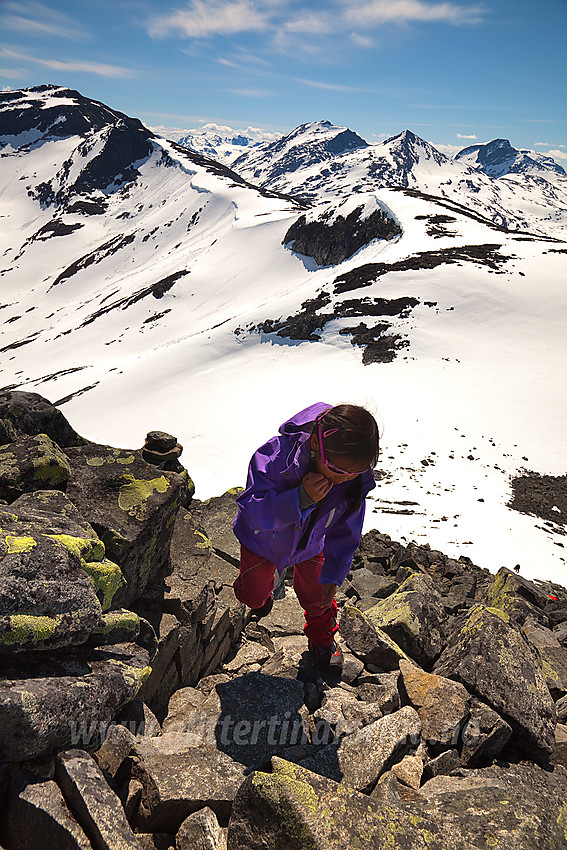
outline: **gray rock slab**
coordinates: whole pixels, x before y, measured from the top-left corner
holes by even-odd
[[[391,670],[398,667],[399,659],[407,656],[403,650],[382,630],[369,619],[367,612],[362,612],[352,605],[345,605],[339,619],[339,632],[352,652],[363,661],[365,665],[370,665],[383,671]]]
[[[64,452],[45,433],[32,436],[21,436],[14,442],[0,447],[0,497],[11,503],[24,493],[38,490],[65,489],[71,473],[69,462]]]
[[[101,445],[91,444],[67,449],[72,472],[66,494],[85,517],[96,529],[106,548],[107,556],[120,566],[128,584],[117,592],[116,603],[129,607],[129,603],[141,595],[167,561],[175,518],[186,494],[187,484],[178,473],[161,470],[143,460],[140,452],[117,449]]]
[[[0,394],[0,419],[11,424],[13,435],[24,434],[31,435],[46,434],[61,447],[80,445],[85,442],[70,425],[61,410],[39,394],[14,390],[2,390]]]
[[[556,719],[555,706],[535,657],[518,629],[510,625],[508,614],[476,604],[466,618],[461,618],[456,622],[447,644],[434,669],[437,674],[457,679],[472,693],[492,707],[514,730],[518,743],[529,754],[539,757],[548,757],[553,748]]]
[[[227,842],[225,833],[219,825],[216,815],[210,808],[206,807],[189,816],[181,825],[176,837],[176,850],[226,850]]]
[[[209,499],[203,502],[192,500],[190,511],[193,519],[211,541],[215,551],[231,560],[236,567],[240,558],[240,545],[232,530],[233,522],[237,512],[236,498],[242,488],[233,488],[220,496]]]
[[[132,777],[142,785],[143,789],[136,821],[137,828],[143,832],[166,832],[175,834],[185,819],[191,814],[206,806],[210,807],[221,821],[226,823],[230,815],[233,800],[246,774],[246,769],[243,765],[233,761],[228,754],[217,748],[214,733],[205,727],[199,735],[195,729],[193,734],[168,732],[157,738],[146,738],[136,744]]]
[[[461,732],[469,717],[471,697],[464,686],[447,678],[426,672],[410,662],[401,659],[400,668],[402,685],[410,703],[418,712],[422,726],[421,732],[422,738],[430,747],[439,749],[455,747],[459,744]]]
[[[92,850],[92,846],[86,835],[67,805],[60,789],[54,780],[39,781],[31,775],[19,770],[14,777],[7,824],[10,846],[19,850],[37,850],[38,846],[60,850]]]
[[[96,850],[139,850],[138,842],[128,823],[120,800],[107,783],[102,772],[92,757],[81,750],[67,750],[58,754],[56,765],[56,779],[64,794],[66,801],[87,834]]]
[[[427,666],[438,656],[443,646],[446,616],[443,607],[441,597],[432,580],[428,576],[417,574],[407,578],[396,591],[365,612],[365,616],[375,627],[388,635],[408,655],[422,665]]]
[[[106,570],[104,546],[93,531],[83,522],[78,522],[75,508],[65,513],[65,508],[71,504],[63,494],[52,495],[42,491],[16,501],[9,509],[0,507],[0,655],[6,656],[34,649],[48,650],[82,644],[102,622],[102,608],[97,593],[95,574],[97,570],[120,583],[122,579],[118,566]],[[52,506],[43,513],[36,509],[38,505]]]
[[[147,653],[135,644],[124,644],[119,646],[96,649],[69,649],[58,655],[37,654],[4,666],[0,687],[0,761],[20,762],[69,745],[95,748],[122,706],[135,696],[144,678],[149,673]]]
[[[474,697],[471,701],[470,716],[463,730],[462,738],[463,742],[461,754],[461,761],[464,766],[472,767],[491,760],[499,754],[512,736],[512,729],[509,724],[504,721],[497,712]]]

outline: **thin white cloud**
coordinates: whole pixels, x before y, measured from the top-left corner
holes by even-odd
[[[363,36],[358,33],[352,32],[350,37],[354,44],[360,47],[366,48],[370,48],[375,46],[375,41],[371,38],[367,36]]]
[[[248,0],[191,0],[186,7],[168,15],[153,17],[148,24],[148,32],[154,39],[172,35],[191,38],[206,38],[216,35],[236,34],[240,32],[261,31],[267,28],[269,16],[268,10],[260,11],[255,3]]]
[[[345,19],[356,26],[370,26],[391,23],[432,22],[446,23],[456,25],[470,25],[480,23],[486,15],[486,9],[482,4],[470,5],[460,5],[450,2],[433,3],[420,0],[367,0],[363,3],[358,0],[343,0]]]
[[[545,154],[557,160],[567,160],[567,154],[565,151],[557,149],[551,149],[547,151],[546,150]],[[565,147],[564,145],[560,147]]]
[[[457,133],[456,136],[460,139],[469,139],[476,140],[477,136],[474,134],[469,134],[471,135]]]
[[[235,94],[248,97],[267,97],[271,95],[270,91],[259,89],[231,89],[230,91]]]
[[[332,84],[300,78],[294,78],[296,82],[314,88],[342,92],[358,92],[369,91],[366,89],[338,84]]]
[[[85,38],[89,34],[74,19],[62,12],[42,3],[23,0],[4,0],[0,5],[0,29],[22,33],[27,36],[54,37],[76,40]]]
[[[43,59],[22,50],[16,50],[3,45],[0,49],[0,56],[7,58],[24,61],[62,72],[73,71],[87,73],[110,78],[133,78],[138,76],[138,72],[132,69],[113,65],[85,60],[65,60]]]
[[[456,25],[475,25],[486,17],[486,8],[480,3],[433,2],[425,0],[334,0],[325,4],[323,8],[312,10],[307,2],[297,11],[293,10],[294,0],[190,0],[173,11],[152,16],[146,23],[148,33],[154,38],[175,37],[194,39],[205,39],[220,35],[232,35],[240,33],[266,31],[274,38],[276,45],[288,49],[295,46],[294,42],[283,38],[284,34],[317,36],[335,34],[347,35],[359,46],[369,47],[374,45],[366,31],[387,24],[403,25],[409,23],[442,23]],[[358,33],[361,28],[365,35]]]
[[[336,32],[337,28],[337,23],[336,16],[326,12],[318,13],[310,12],[287,21],[284,26],[287,31],[292,33],[325,34]]]

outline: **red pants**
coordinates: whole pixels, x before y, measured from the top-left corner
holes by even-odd
[[[337,604],[334,598],[331,605],[325,608],[320,606],[323,586],[318,581],[324,561],[323,553],[312,558],[294,565],[293,587],[304,610],[306,620],[304,631],[309,641],[318,646],[329,646],[337,629]],[[275,565],[241,545],[240,573],[233,585],[236,597],[251,608],[256,609],[262,607],[274,589]]]

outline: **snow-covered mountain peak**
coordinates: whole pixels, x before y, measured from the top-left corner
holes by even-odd
[[[529,174],[549,179],[558,176],[567,176],[565,170],[550,157],[527,150],[514,148],[507,139],[495,139],[488,143],[468,146],[455,155],[455,160],[462,161],[480,170],[492,178],[499,178],[508,174]]]

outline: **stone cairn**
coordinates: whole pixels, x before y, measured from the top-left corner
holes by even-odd
[[[75,433],[61,412],[37,394],[3,391],[0,397],[0,845],[8,850],[51,848],[175,848],[179,850],[329,850],[338,848],[555,850],[567,846],[567,590],[553,583],[528,581],[505,567],[494,576],[463,556],[457,561],[427,546],[403,545],[376,531],[365,534],[339,595],[339,638],[346,658],[341,678],[324,675],[310,664],[303,633],[303,615],[286,574],[270,616],[256,622],[235,598],[231,587],[238,570],[238,548],[232,532],[236,490],[202,503],[194,499],[191,479],[179,460],[181,448],[173,436],[151,431],[142,449],[129,451],[90,443]]]

